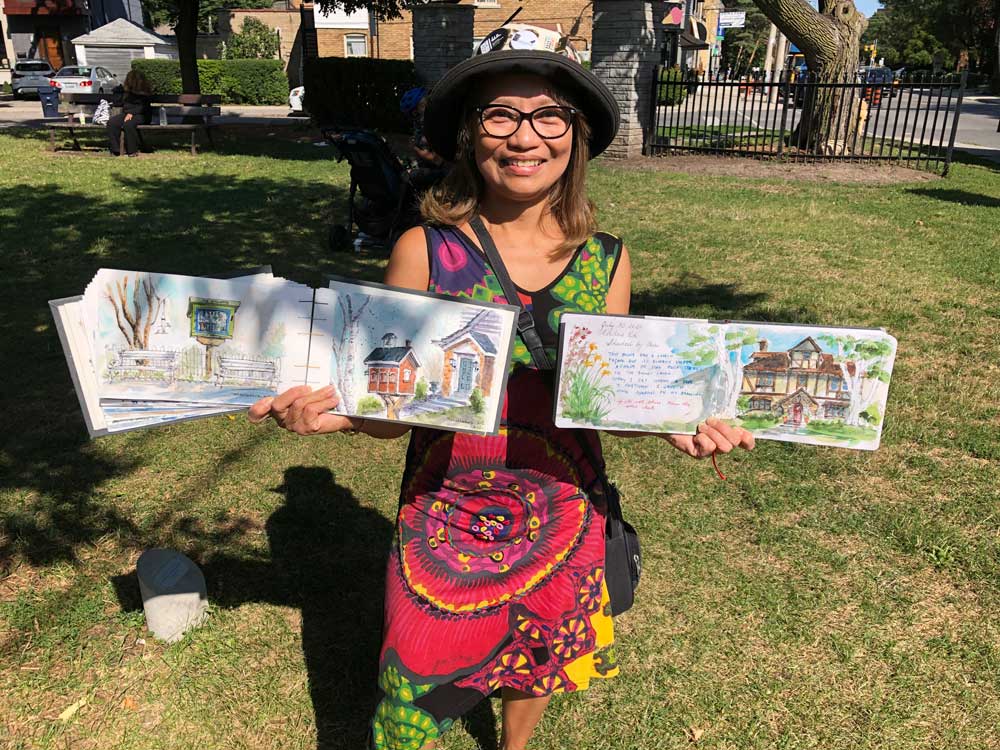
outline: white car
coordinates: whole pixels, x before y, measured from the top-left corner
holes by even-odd
[[[304,86],[300,86],[290,89],[288,100],[289,106],[293,113],[304,113],[304,108],[303,104],[304,96]]]
[[[62,93],[112,93],[120,84],[116,76],[101,66],[67,66],[60,69],[50,81],[51,85]]]
[[[55,73],[49,63],[43,60],[25,60],[16,62],[11,72],[11,88],[16,99],[26,94],[37,94],[40,89],[50,87],[49,79]]]

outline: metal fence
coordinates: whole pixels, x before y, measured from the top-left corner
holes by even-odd
[[[653,125],[647,138],[647,153],[653,155],[674,152],[698,152],[797,161],[834,160],[907,163],[911,167],[949,171],[965,87],[966,74],[936,76],[920,74],[891,80],[872,80],[874,74],[851,74],[833,82],[818,82],[814,76],[785,71],[748,79],[727,79],[720,75],[702,79],[693,74],[657,67],[653,81],[652,101]],[[832,105],[822,107],[819,100],[832,100]]]

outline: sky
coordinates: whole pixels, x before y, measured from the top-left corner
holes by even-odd
[[[857,9],[867,17],[871,17],[877,9],[881,7],[881,3],[876,0],[855,0],[855,5]]]

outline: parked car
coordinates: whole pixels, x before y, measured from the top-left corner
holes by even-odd
[[[289,93],[288,102],[293,114],[296,113],[304,113],[304,107],[303,103],[304,97],[304,86],[299,86],[292,89]]]
[[[110,93],[120,86],[120,82],[114,74],[100,66],[67,66],[60,69],[50,81],[50,85],[66,93]]]
[[[876,97],[874,91],[878,90],[880,96],[895,96],[895,91],[893,85],[896,77],[892,69],[884,66],[862,66],[858,71],[858,81],[869,85],[865,89],[865,98],[872,100]]]
[[[50,64],[43,60],[25,60],[15,62],[11,74],[11,85],[14,98],[19,98],[26,94],[37,94],[39,90],[50,86],[49,79],[54,72]]]

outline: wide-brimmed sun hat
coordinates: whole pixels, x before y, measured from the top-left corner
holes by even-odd
[[[580,63],[580,56],[564,36],[556,31],[536,26],[512,23],[495,30],[485,37],[472,57],[450,69],[434,87],[428,97],[424,115],[425,134],[433,151],[448,160],[454,160],[463,111],[474,83],[485,76],[490,77],[503,74],[534,74],[548,79],[582,111],[590,127],[589,152],[591,159],[604,151],[618,132],[620,114],[617,102],[605,85]]]

